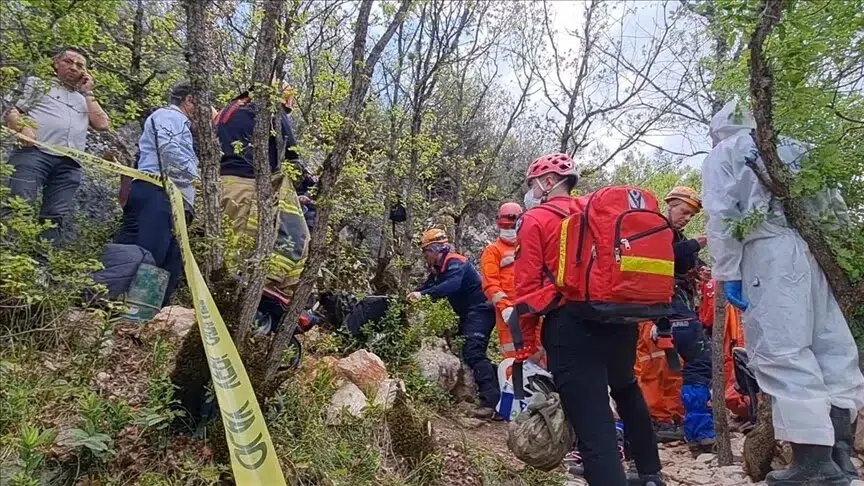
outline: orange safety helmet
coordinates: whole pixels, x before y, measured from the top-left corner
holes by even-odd
[[[422,233],[421,237],[420,248],[425,250],[428,247],[433,244],[440,243],[448,243],[449,239],[443,229],[433,228]]]
[[[674,188],[668,193],[664,199],[665,202],[668,203],[673,200],[679,200],[689,205],[698,211],[702,211],[702,202],[700,194],[692,188],[685,186],[679,186]]]
[[[516,222],[523,212],[522,208],[518,203],[512,202],[506,202],[500,206],[496,219],[496,223],[499,228],[508,229],[515,228]]]

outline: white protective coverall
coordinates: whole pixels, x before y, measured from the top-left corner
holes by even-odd
[[[708,244],[714,261],[713,276],[720,281],[742,281],[744,299],[750,302],[742,316],[750,364],[762,391],[771,396],[776,439],[794,443],[833,446],[836,440],[829,414],[831,405],[852,411],[864,407],[864,378],[858,366],[858,351],[848,326],[823,272],[798,232],[788,225],[781,205],[759,181],[756,174],[746,163],[747,158],[764,168],[750,133],[755,124],[751,114],[743,109],[737,111],[735,101],[729,103],[711,120],[710,133],[715,147],[703,163],[703,203],[707,219]],[[827,191],[809,199],[810,208],[822,214],[837,212],[833,222],[842,221],[845,205],[835,192]],[[788,138],[777,145],[780,158],[796,172],[807,147]],[[731,235],[733,223],[755,212],[766,216],[740,241]]]

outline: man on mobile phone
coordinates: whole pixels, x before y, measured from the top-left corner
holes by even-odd
[[[87,71],[87,61],[83,53],[73,48],[60,49],[53,58],[55,77],[47,81],[34,77],[26,78],[21,98],[4,114],[5,125],[20,134],[22,147],[10,154],[9,163],[15,168],[9,182],[12,195],[21,197],[30,203],[35,203],[38,193],[42,189],[42,203],[39,212],[40,220],[54,222],[54,227],[43,231],[42,237],[53,241],[57,239],[64,219],[71,211],[73,198],[81,180],[81,165],[77,160],[56,150],[44,147],[35,147],[30,140],[54,146],[79,150],[85,150],[88,127],[102,132],[110,128],[110,119],[93,96],[94,82],[92,77]]]

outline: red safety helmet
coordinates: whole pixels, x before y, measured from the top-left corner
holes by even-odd
[[[516,222],[523,212],[522,208],[518,203],[512,202],[508,202],[501,205],[496,218],[497,227],[505,229],[510,229],[515,227]]]
[[[551,173],[563,176],[571,176],[579,178],[575,163],[569,155],[562,153],[553,153],[541,156],[530,164],[526,172],[526,183],[530,183],[531,180]]]

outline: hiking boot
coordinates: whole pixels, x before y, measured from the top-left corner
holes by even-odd
[[[767,486],[849,486],[850,482],[838,465],[832,459],[832,447],[819,445],[797,444],[791,444],[793,461],[788,469],[770,472],[766,479]]]
[[[504,420],[497,413],[493,407],[477,407],[467,412],[467,415],[472,418],[495,421],[498,420]]]
[[[627,478],[628,482],[628,486],[665,486],[666,484],[661,473],[646,475],[636,475],[628,472]]]
[[[839,467],[850,481],[859,479],[858,473],[851,459],[853,451],[852,445],[854,438],[854,432],[852,426],[852,416],[850,410],[832,406],[830,412],[830,417],[835,433],[835,443],[832,449],[832,459]]]
[[[676,424],[659,422],[661,423],[655,423],[655,432],[659,443],[665,443],[684,440],[684,436],[682,428]]]
[[[706,438],[704,439],[700,439],[697,441],[689,442],[688,447],[691,452],[696,455],[704,453],[713,453],[715,448],[715,438]]]

